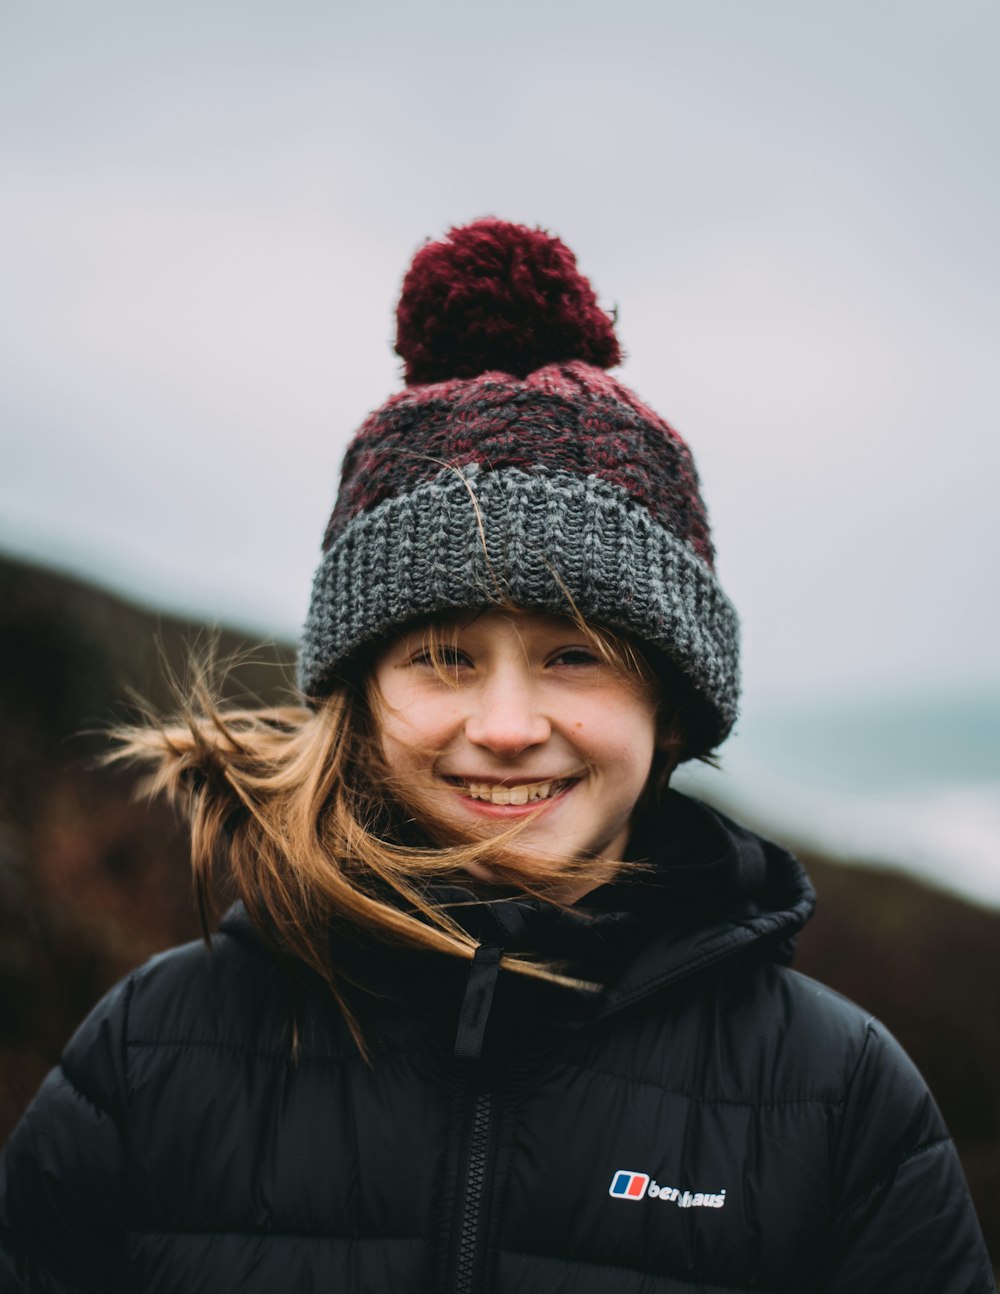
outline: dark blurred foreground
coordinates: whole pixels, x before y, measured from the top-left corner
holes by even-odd
[[[10,1131],[74,1027],[111,984],[155,951],[197,936],[183,831],[164,806],[134,803],[132,775],[93,767],[93,756],[106,745],[98,735],[78,735],[135,715],[124,692],[130,687],[162,708],[172,704],[163,666],[183,675],[188,649],[205,639],[204,628],[151,614],[68,578],[0,558],[0,1143]],[[832,863],[810,854],[800,854],[819,892],[819,911],[802,936],[796,967],[846,994],[882,1019],[902,1042],[929,1081],[957,1143],[995,1265],[1000,1250],[1000,917],[891,872]],[[293,652],[287,646],[259,650],[233,674],[229,693],[272,700],[288,690]],[[223,656],[240,646],[233,634],[223,634],[218,645]]]

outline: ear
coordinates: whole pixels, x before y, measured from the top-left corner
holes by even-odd
[[[678,761],[685,744],[685,735],[675,711],[662,706],[657,718],[655,741],[656,751],[667,752],[672,752]]]

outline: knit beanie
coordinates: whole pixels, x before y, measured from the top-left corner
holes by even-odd
[[[691,452],[674,429],[606,370],[622,362],[614,327],[565,244],[544,231],[483,218],[419,249],[405,278],[397,313],[396,351],[404,360],[406,387],[369,416],[347,449],[336,503],[325,534],[300,651],[299,684],[310,703],[320,702],[359,651],[408,622],[437,613],[502,605],[564,613],[574,608],[589,622],[628,634],[662,660],[674,683],[688,688],[695,727],[687,749],[702,754],[726,738],[736,718],[739,687],[738,617],[715,576],[713,547]]]

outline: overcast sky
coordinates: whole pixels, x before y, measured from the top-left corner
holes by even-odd
[[[391,345],[397,287],[412,251],[453,224],[489,213],[551,228],[570,243],[606,306],[617,305],[627,381],[687,437],[700,468],[718,548],[720,577],[744,617],[746,684],[750,697],[868,694],[998,684],[998,642],[998,207],[998,8],[994,2],[663,0],[615,4],[522,0],[499,6],[173,0],[158,4],[0,1],[1,298],[0,315],[0,547],[65,566],[153,604],[237,622],[267,633],[297,636],[344,446],[364,415],[400,385]]]

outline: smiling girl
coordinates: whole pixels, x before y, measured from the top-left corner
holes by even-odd
[[[121,750],[190,815],[194,877],[207,940],[156,957],[112,991],[81,1026],[10,1141],[0,1181],[2,1291],[493,1291],[652,1294],[733,1291],[973,1294],[995,1286],[953,1146],[921,1078],[885,1029],[852,1004],[790,970],[795,935],[813,911],[813,890],[794,857],[667,785],[679,761],[710,757],[734,726],[738,697],[738,619],[720,585],[694,461],[679,434],[606,371],[622,359],[612,326],[565,245],[541,231],[484,219],[420,249],[403,284],[397,342],[408,386],[371,415],[350,444],[316,576],[300,654],[301,703],[273,709],[225,710],[202,692],[176,724],[121,733]]]
[[[377,657],[373,672],[384,758],[402,796],[415,806],[422,795],[428,828],[460,838],[482,834],[486,824],[524,823],[516,838],[519,851],[529,856],[527,883],[538,885],[538,862],[581,871],[580,879],[561,887],[560,898],[570,902],[593,889],[592,860],[624,858],[635,807],[649,778],[657,741],[657,708],[654,682],[608,666],[586,634],[571,619],[537,612],[511,613],[493,610],[451,619],[448,646],[433,660],[422,628],[404,634]],[[469,864],[467,871],[485,881],[492,878],[487,864]]]

